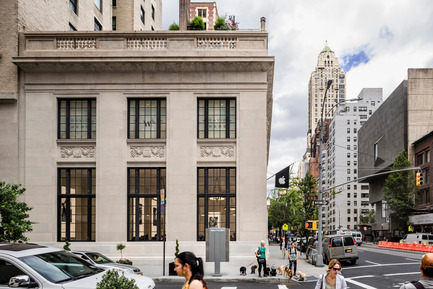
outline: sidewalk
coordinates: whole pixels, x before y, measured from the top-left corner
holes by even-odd
[[[205,269],[205,281],[226,282],[252,282],[275,283],[291,283],[316,282],[319,275],[326,272],[326,266],[321,267],[317,267],[305,260],[305,253],[299,253],[297,268],[297,272],[304,272],[307,276],[307,281],[296,281],[297,277],[290,279],[281,275],[272,276],[260,278],[258,276],[258,270],[255,270],[255,274],[251,274],[251,266],[258,264],[256,262],[247,268],[247,275],[245,276],[240,275],[240,267],[238,266],[230,265],[230,262],[222,262],[221,265],[221,269],[222,277],[215,277],[211,275],[214,273],[213,266],[211,271],[208,265]],[[269,253],[267,264],[270,268],[274,263],[277,267],[281,266],[285,266],[289,264],[288,257],[283,258],[278,244],[272,243],[266,246],[267,250]],[[161,276],[160,269],[156,271],[147,268],[143,271],[145,275],[152,278],[157,282],[184,282],[184,278],[173,276],[168,276],[168,272],[166,272],[167,276]],[[254,261],[254,257],[252,257],[252,262]],[[243,265],[247,266],[248,264]]]

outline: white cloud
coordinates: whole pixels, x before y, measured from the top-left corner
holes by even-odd
[[[317,58],[326,40],[339,59],[343,59],[344,55],[356,53],[362,48],[369,57],[368,63],[353,67],[347,74],[347,98],[355,98],[364,87],[382,87],[384,99],[406,78],[408,68],[416,68],[433,67],[433,38],[431,34],[433,30],[433,7],[430,0],[353,0],[349,1],[335,0],[316,1],[312,0],[296,0],[286,1],[270,0],[266,1],[254,0],[217,0],[218,12],[222,15],[235,15],[241,29],[259,29],[262,15],[267,18],[266,29],[269,34],[269,55],[275,56],[274,93],[274,104],[268,177],[295,161],[295,171],[306,149],[308,90],[308,80],[317,63]],[[178,23],[178,0],[163,0],[163,28],[166,29],[174,21]],[[268,182],[268,188],[273,187],[273,179]]]

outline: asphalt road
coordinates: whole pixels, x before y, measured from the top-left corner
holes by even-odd
[[[398,289],[404,281],[418,280],[420,276],[419,266],[421,258],[424,253],[416,252],[392,250],[373,247],[359,246],[359,259],[356,265],[342,264],[343,269],[342,273],[346,280],[349,289],[355,289],[361,288],[368,289],[380,289],[389,288]],[[241,282],[208,283],[209,289],[253,289],[257,288],[266,289],[282,289],[293,288],[306,289],[315,287],[315,280],[311,279],[304,283],[261,283]],[[182,288],[182,283],[156,283],[157,289],[166,288]]]

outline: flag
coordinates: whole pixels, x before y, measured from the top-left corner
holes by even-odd
[[[275,176],[275,187],[278,188],[289,188],[289,184],[290,168],[290,164],[289,166],[278,172]]]

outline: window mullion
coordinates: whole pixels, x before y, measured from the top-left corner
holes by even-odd
[[[133,138],[138,139],[139,137],[139,118],[140,120],[139,111],[139,100],[137,99],[132,100],[135,102],[135,137]]]
[[[158,99],[157,102],[157,139],[160,139],[161,137],[161,100]]]
[[[70,100],[65,100],[66,102],[66,139],[70,139]]]

